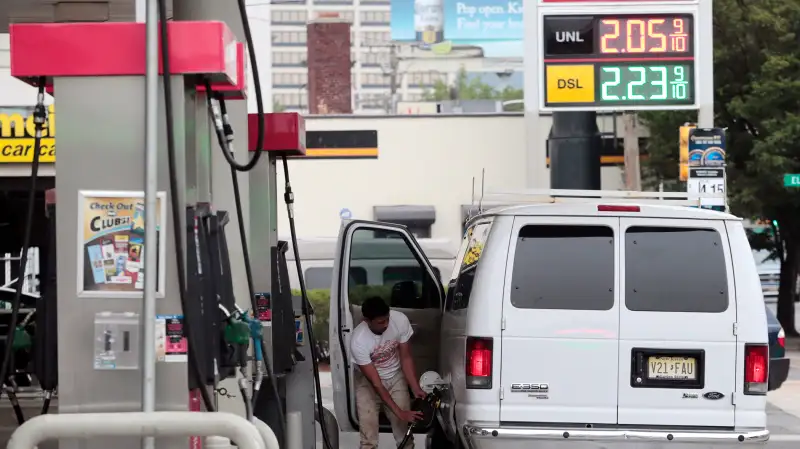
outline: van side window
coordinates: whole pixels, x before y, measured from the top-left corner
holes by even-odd
[[[517,238],[515,255],[513,265],[510,301],[515,308],[526,309],[593,310],[599,311],[612,309],[614,302],[615,275],[614,268],[614,234],[610,226],[541,225],[527,225],[521,229]]]
[[[357,229],[353,234],[350,258],[350,266],[364,267],[370,275],[365,284],[349,288],[349,297],[351,305],[360,305],[366,299],[373,296],[380,296],[390,307],[404,309],[440,309],[441,305],[439,294],[440,282],[438,278],[433,278],[422,261],[401,232],[390,230],[382,230],[381,235],[377,237],[371,229]]]
[[[461,245],[454,260],[453,269],[449,280],[446,286],[445,310],[450,312],[453,308],[453,302],[458,276],[461,270],[461,264],[470,242],[470,234],[465,230]]]
[[[452,310],[458,310],[468,308],[473,283],[479,260],[481,256],[490,232],[491,224],[485,222],[476,224],[467,230],[465,238],[468,242],[464,253],[460,261],[460,266],[458,276],[452,296]]]
[[[330,289],[332,284],[333,267],[310,267],[304,271],[306,288],[310,290],[315,289]],[[349,282],[351,287],[357,285],[367,285],[367,274],[365,268],[351,266],[349,270]]]
[[[714,229],[654,227],[632,227],[627,229],[625,237],[625,301],[627,309],[634,311],[720,313],[728,309],[728,291],[726,262],[722,246],[722,236]]]

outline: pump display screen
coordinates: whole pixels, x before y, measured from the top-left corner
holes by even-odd
[[[656,102],[669,103],[692,103],[693,99],[690,93],[694,90],[691,80],[692,66],[688,64],[647,63],[615,63],[599,65],[599,75],[597,85],[599,86],[597,98],[602,104],[635,104],[643,102],[652,103]]]
[[[603,55],[638,54],[692,54],[692,48],[689,44],[689,25],[692,19],[687,16],[660,16],[658,17],[640,17],[618,18],[605,17],[600,20],[598,30],[599,34],[598,45],[598,52]]]
[[[638,109],[666,109],[688,107],[696,104],[695,85],[695,65],[694,14],[604,14],[600,15],[545,15],[542,19],[543,79],[544,107],[590,110]]]

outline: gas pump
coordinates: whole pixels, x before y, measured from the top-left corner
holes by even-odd
[[[59,109],[58,206],[52,193],[47,209],[51,235],[34,335],[35,373],[46,393],[42,412],[47,414],[52,393],[58,385],[59,413],[186,410],[200,398],[207,413],[217,410],[219,382],[237,375],[248,418],[265,421],[274,429],[280,442],[306,448],[315,448],[314,418],[319,417],[326,449],[339,446],[327,430],[336,420],[314,397],[321,397],[309,302],[298,257],[295,267],[288,267],[285,254],[290,245],[298,255],[287,155],[305,154],[303,118],[296,114],[265,114],[244,0],[238,2],[256,90],[255,139],[247,139],[253,155],[245,165],[235,161],[232,128],[225,104],[244,92],[244,48],[222,21],[162,21],[159,28],[163,95],[152,97],[153,61],[130,56],[145,53],[144,24],[117,23],[21,24],[12,26],[12,75],[40,88],[36,119],[38,142],[47,119],[42,101],[45,89],[57,96]],[[215,132],[220,153],[230,168],[235,204],[217,204],[210,193],[212,157],[202,151],[211,147],[209,131]],[[236,298],[226,228],[236,211],[249,293],[250,312],[239,307],[246,298]],[[290,220],[291,242],[277,241],[277,160],[282,162],[286,183],[283,197]],[[247,242],[238,172],[249,172],[251,219],[269,228]],[[133,446],[133,439],[95,440],[81,447]],[[287,270],[298,269],[302,298],[292,298]],[[5,358],[11,357],[19,304],[17,292]],[[181,445],[180,439],[156,438],[155,446]],[[207,110],[215,129],[209,130],[198,112]],[[32,184],[36,181],[39,151],[34,151]],[[10,363],[4,359],[0,378],[6,379]],[[166,4],[159,0],[160,17],[166,20]],[[142,149],[147,148],[148,167],[141,163]],[[148,98],[147,114],[143,113],[141,98]],[[157,318],[166,324],[154,330]],[[256,362],[248,374],[247,361]],[[248,346],[255,351],[248,361]],[[143,233],[130,234],[140,226]]]

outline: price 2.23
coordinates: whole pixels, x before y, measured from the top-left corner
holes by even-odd
[[[673,65],[660,64],[656,65],[602,65],[599,70],[600,86],[600,98],[602,102],[623,104],[648,102],[667,103],[690,103],[692,99],[691,72],[691,65]]]

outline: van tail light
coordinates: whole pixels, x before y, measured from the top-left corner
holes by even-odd
[[[769,349],[767,344],[745,344],[745,364],[744,387],[744,394],[749,395],[765,395],[768,390]]]
[[[779,331],[777,338],[777,342],[780,347],[785,349],[785,333],[782,327]]]
[[[640,206],[612,205],[598,205],[597,207],[599,212],[640,212]]]
[[[493,338],[480,337],[468,337],[466,343],[466,385],[468,389],[492,389],[492,383]]]

